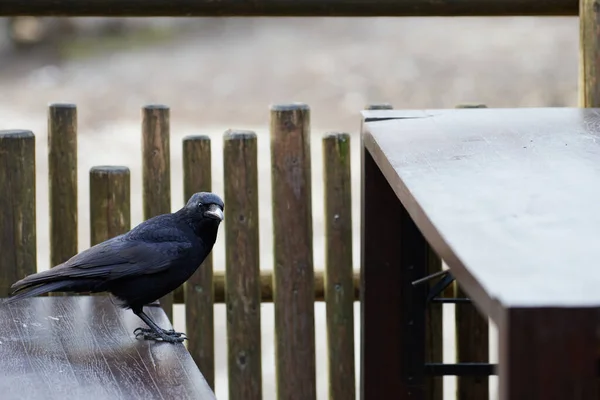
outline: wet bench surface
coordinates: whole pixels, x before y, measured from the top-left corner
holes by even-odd
[[[422,393],[398,359],[410,355],[410,344],[399,342],[414,325],[411,304],[403,299],[419,300],[404,283],[426,274],[425,244],[430,246],[449,267],[458,282],[481,312],[491,317],[499,329],[499,391],[501,399],[598,399],[596,376],[600,294],[600,109],[555,108],[481,109],[447,110],[384,110],[363,112],[363,182],[365,194],[363,202],[363,367],[366,366],[363,388],[370,395],[384,390],[402,396],[411,391]],[[384,377],[368,373],[369,365],[394,363]],[[400,315],[398,322],[389,323],[389,315]],[[387,317],[378,311],[385,304]],[[391,378],[405,374],[401,380]]]
[[[70,296],[66,297],[42,297],[25,300],[7,306],[0,303],[0,398],[4,400],[73,399],[97,400],[110,399],[215,399],[212,391],[183,344],[172,344],[134,339],[133,330],[146,325],[129,310],[124,310],[115,306],[107,296]],[[162,308],[148,306],[145,310],[159,326],[169,330],[171,326]]]

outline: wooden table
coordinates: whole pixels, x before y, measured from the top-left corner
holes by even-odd
[[[123,310],[115,307],[108,296],[71,296],[67,297],[38,297],[9,305],[0,304],[0,400],[60,400],[71,399],[75,400],[194,399],[215,399],[214,395],[184,345],[137,340],[132,333],[134,329],[145,324],[129,310]],[[172,328],[163,310],[158,307],[147,307],[146,312],[162,327],[166,329]]]
[[[423,290],[409,283],[426,275],[430,246],[447,264],[459,283],[481,312],[490,316],[497,325],[499,334],[499,391],[501,400],[599,399],[596,370],[600,314],[600,112],[596,109],[553,108],[549,109],[474,109],[403,111],[397,110],[365,111],[363,115],[363,174],[361,399],[424,399],[423,382],[424,339],[413,339],[423,325],[423,314],[415,312],[424,300]]]

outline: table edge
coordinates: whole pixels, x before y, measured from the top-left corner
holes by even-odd
[[[402,180],[396,173],[388,158],[384,156],[383,152],[371,133],[367,122],[363,118],[361,137],[361,147],[369,152],[388,183],[428,243],[438,255],[448,266],[460,285],[473,301],[480,311],[498,323],[502,320],[503,311],[506,307],[497,299],[491,297],[485,289],[473,275],[437,229]]]

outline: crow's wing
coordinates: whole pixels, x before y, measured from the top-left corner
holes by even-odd
[[[41,273],[31,275],[14,284],[15,287],[71,278],[92,278],[108,280],[115,280],[129,276],[159,273],[180,262],[191,255],[193,248],[193,244],[175,228],[158,228],[153,230],[150,235],[146,234],[144,238],[133,236],[127,234],[116,237],[96,245],[76,255],[64,263]]]

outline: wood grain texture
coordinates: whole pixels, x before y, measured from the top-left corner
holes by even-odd
[[[432,303],[426,307],[425,336],[425,360],[428,362],[443,362],[443,308],[442,304]],[[429,400],[443,400],[443,377],[439,376],[425,376],[425,398]],[[442,261],[432,248],[429,245],[427,266],[428,274],[434,273],[440,271],[442,267]],[[392,110],[393,106],[388,103],[376,103],[365,106],[365,110]],[[430,282],[427,286],[432,287],[435,282]],[[441,295],[447,295],[446,291]]]
[[[188,336],[188,348],[193,358],[205,377],[210,386],[214,391],[215,377],[214,329],[213,257],[211,252],[195,272],[184,285],[186,318],[186,332]],[[195,192],[210,192],[212,175],[211,160],[211,142],[209,136],[188,136],[183,139],[183,174],[184,198],[186,202]]]
[[[326,252],[325,289],[329,378],[329,400],[356,399],[354,348],[354,292],[353,269],[352,233],[351,170],[350,135],[346,133],[330,133],[323,138],[323,159],[324,173],[323,178],[324,188]]]
[[[296,103],[287,105],[272,105],[270,111],[271,158],[274,247],[274,276],[275,351],[277,384],[277,398],[283,400],[316,400],[316,388],[313,245],[311,187],[310,132],[310,113],[308,105]]]
[[[600,107],[600,102],[600,15],[600,11],[597,4],[594,0],[579,0],[580,39],[579,58],[579,107]]]
[[[362,154],[361,217],[361,317],[360,394],[361,400],[376,399],[425,399],[425,382],[422,373],[425,360],[425,286],[411,286],[413,280],[426,275],[428,265],[429,247],[410,219],[408,214],[392,189],[368,150],[363,148]]]
[[[259,219],[257,145],[256,133],[249,131],[230,131],[225,132],[223,145],[224,159],[225,202],[229,218],[225,218],[226,250],[226,299],[227,321],[229,399],[234,400],[262,400],[261,326],[260,311],[261,301],[260,294]]]
[[[365,107],[366,110],[389,110],[393,109],[393,106],[391,104],[387,103],[372,103],[374,104],[369,104],[366,106]]]
[[[74,104],[51,104],[48,110],[48,148],[50,227],[50,266],[55,266],[66,261],[78,252],[78,234],[77,217],[78,213],[77,154],[77,110]]]
[[[600,270],[592,267],[600,255],[600,230],[600,212],[595,199],[600,196],[600,146],[600,110],[563,108],[541,109],[420,110],[364,111],[364,117],[395,118],[365,123],[364,143],[396,194],[407,206],[409,212],[427,239],[453,272],[461,286],[482,312],[496,320],[501,307],[550,307],[554,306],[577,307],[600,305]]]
[[[475,362],[489,362],[489,322],[487,317],[481,314],[473,304],[465,303],[455,305],[455,320],[456,362],[462,363]],[[485,376],[459,376],[457,379],[457,400],[479,400],[489,398],[489,378]],[[469,297],[455,280],[453,285],[454,292],[453,296],[457,298]],[[458,105],[457,108],[487,108],[485,104],[474,103]]]
[[[489,362],[489,325],[488,318],[480,313],[472,304],[464,303],[455,305],[455,323],[456,361],[460,363],[481,362],[485,363]],[[459,376],[457,379],[457,400],[474,400],[487,399],[489,396],[489,378],[486,376]],[[456,292],[455,297],[460,298],[468,297],[466,293],[461,289],[459,285],[455,286]]]
[[[99,243],[114,237],[125,233],[131,229],[130,208],[130,173],[129,168],[122,166],[95,166],[90,169],[90,238],[92,246]]]
[[[488,107],[484,104],[480,103],[464,103],[456,105],[456,108],[463,109],[482,108],[486,108]]]
[[[443,317],[443,305],[438,303],[428,303],[426,309],[426,314],[425,329],[426,333],[425,340],[425,358],[426,362],[439,363],[443,362],[443,344],[444,340]],[[425,376],[425,399],[430,400],[442,400],[444,391],[444,380],[442,376]],[[442,261],[433,248],[428,245],[427,266],[427,274],[431,274],[442,270]],[[429,290],[436,281],[431,281],[428,285]]]
[[[26,2],[19,0],[1,0],[0,16],[20,15],[25,16],[201,16],[313,16],[382,16],[498,16],[577,15],[577,0],[551,0],[541,1],[537,0],[507,1],[497,0],[493,1],[471,0],[444,1],[424,0],[329,0],[317,1],[303,0],[299,1],[273,0],[248,1],[228,0],[215,1],[205,0],[72,0],[30,0]]]
[[[29,400],[64,399],[115,400],[181,399],[215,399],[214,395],[183,345],[137,340],[131,332],[137,327],[146,325],[130,311],[116,308],[109,297],[87,296],[41,297],[29,299],[0,308],[0,320],[5,321],[0,326],[0,360],[0,388],[3,400],[22,400],[25,392]],[[171,327],[166,315],[160,308],[149,307],[147,312],[160,326],[167,329]]]
[[[260,270],[260,287],[261,303],[269,303],[273,302],[273,274],[271,270]],[[225,283],[225,273],[222,270],[218,271],[214,271],[213,278],[213,297],[214,303],[225,303],[225,298],[227,289]],[[315,302],[325,302],[325,274],[324,269],[314,271]],[[359,301],[360,297],[359,291],[360,281],[360,273],[357,271],[353,273],[353,295],[354,301]],[[174,291],[174,299],[175,303],[185,303],[183,291],[180,293]]]
[[[519,308],[504,310],[499,328],[499,400],[527,399],[532,400],[560,400],[565,399],[594,400],[600,398],[597,382],[597,370],[598,321],[600,316],[599,307],[580,308],[550,307],[542,308]]]
[[[171,212],[170,160],[170,111],[168,107],[163,105],[147,105],[142,108],[142,168],[143,190],[143,211],[144,219]],[[160,299],[160,304],[171,321],[172,319],[173,292],[171,292]]]
[[[35,170],[35,137],[31,131],[21,130],[1,130],[0,136],[0,250],[0,296],[7,296],[10,292],[10,286],[19,279],[36,272],[37,259],[36,246],[36,210],[35,205],[36,193]]]

